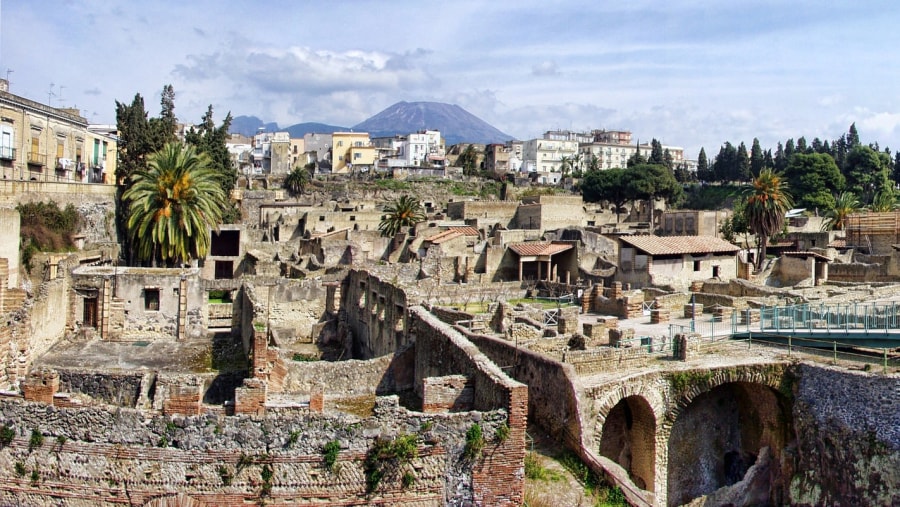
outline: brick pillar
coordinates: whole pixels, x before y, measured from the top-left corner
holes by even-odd
[[[39,370],[31,373],[27,376],[22,384],[22,389],[25,400],[39,402],[47,404],[52,404],[54,395],[59,391],[59,376],[57,372],[52,370]]]
[[[622,297],[622,282],[613,282],[611,286],[611,290],[610,297],[612,299],[617,299]]]
[[[109,333],[112,296],[112,283],[110,279],[104,277],[100,298],[99,307],[100,335],[101,340],[107,340],[110,338]]]
[[[583,292],[581,303],[582,309],[582,313],[589,313],[591,306],[591,293],[596,289],[593,287],[588,289]]]
[[[177,323],[177,340],[184,340],[186,336],[187,318],[187,281],[186,277],[182,276],[179,285],[179,299]]]
[[[321,384],[317,384],[312,387],[310,398],[310,404],[309,406],[310,412],[320,413],[324,413],[324,386]]]
[[[252,356],[252,366],[255,377],[264,377],[267,369],[268,352],[267,345],[267,331],[263,330],[255,330],[253,335]]]
[[[526,451],[525,438],[527,423],[528,399],[528,386],[520,385],[509,389],[507,426],[509,430],[507,438],[501,442],[495,439],[486,443],[485,450],[481,461],[474,466],[472,476],[473,498],[475,505],[494,506],[521,506],[524,501],[524,460]]]
[[[267,393],[267,385],[265,381],[260,379],[244,379],[242,387],[235,389],[235,415],[254,415],[261,416],[265,414],[265,405]]]

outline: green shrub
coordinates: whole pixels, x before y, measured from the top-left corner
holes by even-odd
[[[292,357],[292,361],[303,362],[312,362],[317,361],[320,359],[318,356],[311,354],[307,354],[295,352]]]
[[[401,480],[403,488],[406,489],[410,487],[414,484],[416,480],[415,476],[412,472],[408,471],[403,475]]]
[[[295,445],[298,440],[299,440],[300,432],[299,430],[294,430],[290,432],[288,440],[288,445],[291,446]]]
[[[33,429],[29,441],[29,452],[33,450],[42,446],[44,441],[43,435],[38,429]]]
[[[464,456],[469,459],[475,459],[481,456],[484,445],[483,431],[479,424],[475,423],[466,431],[466,442],[464,450]]]
[[[502,423],[497,429],[495,434],[495,438],[499,443],[503,443],[508,439],[510,430],[508,425],[506,423]]]
[[[218,465],[217,471],[221,479],[224,486],[230,486],[233,480],[233,476],[229,470],[225,465]]]
[[[368,493],[374,492],[385,475],[387,468],[408,463],[417,457],[418,450],[417,445],[418,441],[416,435],[400,435],[392,440],[384,438],[378,438],[368,452],[364,461],[364,469]]]
[[[16,474],[21,477],[24,477],[26,473],[26,468],[23,462],[17,461],[14,466]]]
[[[547,481],[551,481],[555,482],[560,480],[564,477],[560,473],[547,468],[542,465],[538,456],[533,452],[528,452],[525,457],[524,461],[526,478],[533,480]]]
[[[5,447],[11,443],[15,436],[15,430],[8,425],[4,425],[0,430],[0,446]]]
[[[340,451],[340,445],[337,440],[333,440],[325,444],[324,449],[324,462],[325,466],[328,470],[333,471],[336,463],[338,455]]]
[[[37,468],[34,468],[31,473],[30,479],[32,483],[36,483],[39,482],[40,478],[39,472],[38,472]]]

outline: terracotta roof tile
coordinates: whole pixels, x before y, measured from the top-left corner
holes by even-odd
[[[426,238],[426,241],[436,244],[439,244],[464,235],[462,232],[450,229],[450,230],[443,231],[430,237]]]
[[[542,242],[528,242],[526,243],[511,243],[508,247],[521,256],[532,256],[553,255],[573,248],[573,244]]]
[[[461,232],[467,236],[479,236],[479,232],[475,227],[469,226],[450,226],[447,230],[453,230]]]
[[[620,240],[651,255],[671,255],[705,253],[725,253],[738,252],[740,248],[729,242],[715,237],[707,236],[669,236],[663,237],[652,235],[634,235],[632,236],[619,236]]]

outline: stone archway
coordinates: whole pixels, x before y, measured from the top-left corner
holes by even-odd
[[[616,462],[626,470],[634,483],[641,488],[653,492],[655,487],[656,437],[657,424],[653,409],[646,399],[640,396],[633,395],[621,399],[607,414],[603,423],[599,448],[600,454]]]
[[[783,394],[767,385],[751,382],[733,381],[720,384],[685,400],[673,415],[675,419],[669,432],[667,455],[667,505],[681,505],[701,496],[712,494],[721,488],[742,482],[740,495],[751,504],[780,504],[784,485],[781,481],[780,461],[783,450],[792,439],[790,404]],[[753,474],[746,474],[753,464],[758,464]]]

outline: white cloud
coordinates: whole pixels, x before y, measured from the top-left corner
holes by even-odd
[[[556,63],[552,61],[544,61],[532,67],[532,75],[539,76],[554,76],[559,75],[558,67]]]

